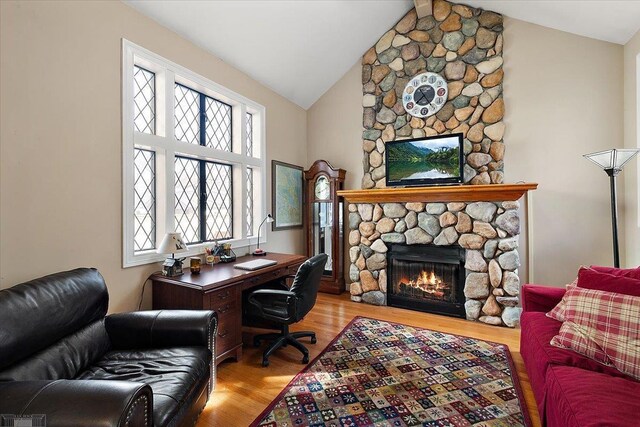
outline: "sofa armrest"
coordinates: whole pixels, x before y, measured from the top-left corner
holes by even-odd
[[[190,346],[205,346],[212,348],[211,344],[217,325],[217,313],[207,310],[152,310],[113,314],[106,317],[105,326],[113,347],[117,349],[158,348]]]
[[[0,416],[7,418],[11,416],[22,417],[37,415],[44,415],[47,426],[90,426],[95,427],[122,426],[153,426],[153,394],[150,386],[141,383],[122,381],[100,380],[56,380],[54,381],[22,381],[0,382]]]
[[[554,308],[559,303],[566,292],[565,288],[561,288],[548,286],[539,285],[525,284],[522,289],[522,304],[524,312],[547,312]]]

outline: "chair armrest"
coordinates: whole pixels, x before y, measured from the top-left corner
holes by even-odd
[[[522,304],[524,312],[548,312],[560,302],[567,289],[563,288],[539,285],[525,284],[522,289]]]
[[[292,291],[284,290],[260,289],[251,293],[248,299],[249,303],[258,309],[260,317],[278,322],[283,321],[289,321],[295,314],[295,310],[296,302],[295,295]],[[278,302],[286,304],[287,318],[273,315],[264,311],[265,308],[270,306],[274,302]]]
[[[217,326],[217,314],[209,310],[152,310],[113,314],[106,317],[105,326],[113,347],[117,349],[153,348],[190,346],[205,346],[212,349],[212,342]]]
[[[150,386],[140,383],[123,381],[101,380],[56,380],[54,381],[13,381],[0,383],[0,414],[17,416],[44,415],[47,426],[95,426],[99,427],[118,426],[153,426],[153,394]]]

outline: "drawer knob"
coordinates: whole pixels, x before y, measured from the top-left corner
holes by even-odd
[[[217,311],[221,314],[227,313],[225,312],[229,311],[230,305],[228,304],[226,304]]]

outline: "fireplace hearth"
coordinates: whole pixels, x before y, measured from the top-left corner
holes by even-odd
[[[388,278],[388,305],[420,311],[457,317],[465,317],[464,297],[465,271],[465,251],[462,247],[426,245],[411,245],[393,244],[387,254]]]

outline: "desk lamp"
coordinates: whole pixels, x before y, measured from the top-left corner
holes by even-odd
[[[274,220],[271,214],[268,214],[263,220],[260,225],[258,229],[257,237],[258,237],[257,245],[256,249],[253,253],[254,256],[263,256],[267,255],[267,252],[261,249],[260,246],[260,234],[261,228],[264,224],[265,222],[270,223],[274,222]]]
[[[182,238],[181,234],[176,232],[171,232],[166,234],[157,250],[157,253],[162,254],[171,254],[171,258],[167,258],[163,264],[163,275],[172,277],[175,276],[179,276],[183,274],[182,267],[182,263],[185,258],[175,259],[175,253],[183,253],[188,251],[188,249]]]

